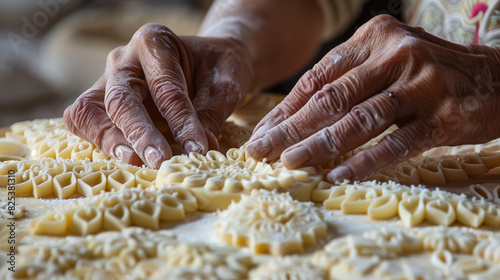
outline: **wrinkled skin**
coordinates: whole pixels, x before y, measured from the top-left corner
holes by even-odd
[[[140,28],[126,46],[117,48],[109,54],[105,72],[97,82],[64,111],[64,122],[73,133],[91,142],[113,158],[138,165],[142,162],[153,168],[159,168],[162,161],[170,158],[172,153],[165,136],[155,126],[159,127],[168,125],[175,141],[179,143],[185,152],[195,152],[204,153],[210,149],[218,149],[217,137],[223,122],[241,101],[249,90],[249,84],[253,75],[247,48],[237,40],[221,38],[175,36],[167,27],[156,24],[147,24]]]
[[[498,116],[500,109],[500,57],[498,49],[484,46],[455,44],[426,33],[423,29],[408,26],[388,16],[378,16],[360,28],[350,40],[332,50],[312,69],[301,78],[287,98],[260,122],[246,148],[249,154],[258,159],[275,159],[281,156],[282,163],[289,168],[323,164],[361,145],[382,132],[396,122],[399,129],[385,137],[378,145],[355,155],[331,171],[326,178],[331,182],[340,181],[345,179],[360,180],[383,168],[413,156],[434,146],[482,143],[500,137],[500,122]],[[394,102],[384,90],[391,92],[396,96],[400,107],[398,113]]]

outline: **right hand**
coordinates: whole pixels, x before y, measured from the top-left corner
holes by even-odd
[[[166,27],[156,24],[147,24],[140,28],[126,46],[117,48],[109,54],[105,72],[93,86],[81,95],[64,111],[64,120],[71,132],[93,143],[112,158],[136,165],[144,163],[151,168],[159,168],[163,160],[169,159],[173,154],[165,137],[155,126],[163,122],[169,127],[175,141],[179,143],[185,153],[192,152],[205,153],[210,149],[218,149],[217,137],[222,124],[249,91],[254,76],[248,50],[241,42],[234,39],[190,36],[177,36]]]

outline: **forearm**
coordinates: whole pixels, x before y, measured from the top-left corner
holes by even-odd
[[[242,42],[248,49],[251,57],[254,73],[252,89],[259,89],[278,81],[294,73],[310,59],[321,42],[321,35],[324,24],[323,14],[317,1],[305,0],[220,0],[215,2],[207,15],[199,32],[199,36],[222,37],[229,37]]]

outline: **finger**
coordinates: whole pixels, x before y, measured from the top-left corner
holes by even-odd
[[[324,129],[301,142],[285,150],[281,156],[281,160],[286,168],[293,169],[303,166],[315,166],[323,164],[340,156],[360,146],[370,140],[379,135],[394,123],[396,116],[396,110],[395,105],[387,94],[382,93],[375,96],[354,107],[346,116],[332,126]]]
[[[391,133],[384,137],[380,143],[369,149],[362,151],[350,158],[334,169],[327,175],[327,181],[332,182],[340,182],[346,179],[351,180],[362,180],[379,170],[392,164],[403,161],[416,155],[421,152],[437,145],[429,139],[433,129],[424,121],[416,120]]]
[[[214,81],[213,77],[209,77],[205,80],[200,82],[197,87],[201,89],[201,90],[197,92],[194,102],[194,106],[200,121],[205,130],[209,144],[209,148],[212,150],[218,150],[219,148],[217,137],[219,136],[222,125],[243,98],[243,93],[241,92],[239,84],[235,81],[238,79],[231,74],[224,74],[230,72],[222,70],[226,67],[222,66],[222,69],[218,69],[218,79]]]
[[[325,127],[330,126],[342,118],[350,111],[352,107],[386,88],[396,80],[399,74],[392,71],[387,67],[378,66],[374,67],[369,64],[364,64],[355,68],[332,83],[325,86],[310,99],[305,106],[292,116],[278,125],[266,131],[260,139],[256,139],[246,145],[246,149],[251,156],[258,159],[265,158],[272,160],[278,157],[283,150],[305,139]]]
[[[158,169],[163,161],[170,158],[172,154],[169,144],[160,132],[156,128],[147,111],[143,104],[147,89],[143,80],[136,76],[136,71],[132,71],[116,67],[122,63],[111,63],[108,69],[112,75],[108,78],[106,86],[105,104],[107,113],[111,120],[121,131],[134,150],[139,156],[149,167]]]
[[[369,52],[363,49],[359,49],[355,51],[352,50],[352,43],[349,41],[333,49],[310,70],[301,77],[288,96],[260,121],[254,130],[254,132],[249,142],[250,143],[263,136],[266,131],[282,122],[294,114],[304,106],[315,93],[323,89],[324,86],[329,84],[354,68],[360,65],[367,60],[369,56]]]
[[[205,133],[199,133],[205,131],[198,117],[189,97],[189,93],[194,91],[194,89],[188,89],[188,85],[194,85],[192,81],[186,81],[186,77],[190,77],[191,63],[189,56],[184,51],[185,48],[179,38],[174,35],[170,30],[163,26],[155,24],[149,24],[144,26],[136,36],[139,40],[140,44],[135,44],[139,50],[138,57],[143,69],[147,83],[157,107],[167,121],[176,142],[178,142],[186,153],[192,152],[205,153],[208,149],[208,141]]]
[[[106,154],[115,159],[128,163],[141,166],[142,162],[123,135],[123,133],[113,123],[109,118],[105,110],[104,103],[104,87],[106,79],[104,74],[95,84],[94,86],[84,93],[71,105],[64,111],[64,121],[70,131],[76,135],[88,141],[93,143]]]

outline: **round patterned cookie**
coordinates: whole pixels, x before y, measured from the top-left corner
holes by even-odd
[[[252,253],[261,254],[283,255],[303,252],[305,246],[312,246],[317,244],[317,239],[326,235],[327,227],[320,212],[309,203],[294,201],[288,193],[280,194],[275,191],[270,192],[265,190],[255,190],[249,195],[244,195],[240,202],[231,204],[228,209],[220,213],[217,225],[217,234],[222,242],[238,247],[249,247]]]

